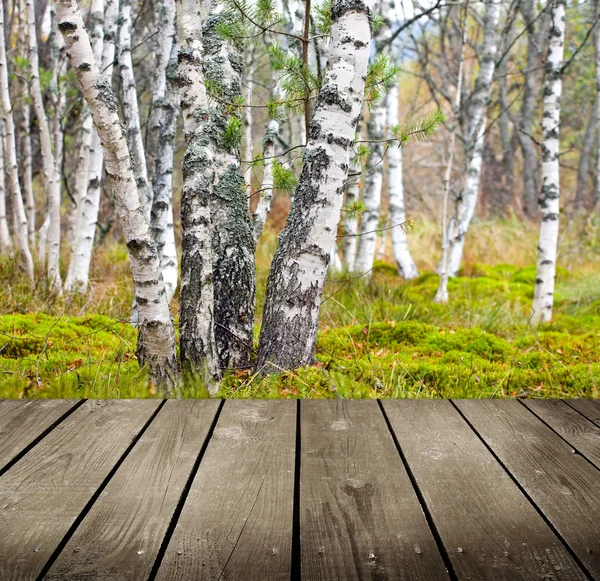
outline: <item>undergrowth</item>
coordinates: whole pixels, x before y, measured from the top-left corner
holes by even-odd
[[[536,271],[530,260],[534,234],[516,221],[496,230],[496,245],[507,245],[502,253],[491,257],[511,259],[511,264],[483,264],[487,249],[467,247],[464,271],[449,283],[450,303],[442,306],[432,302],[439,278],[430,271],[409,282],[400,280],[393,265],[378,261],[370,280],[339,275],[326,285],[315,366],[266,376],[246,370],[231,372],[225,375],[221,394],[225,397],[423,397],[598,397],[600,378],[600,277],[595,230],[591,242],[572,226],[582,244],[578,255],[565,239],[562,266],[558,272],[554,321],[535,330],[528,325]],[[159,397],[135,359],[136,330],[128,323],[132,294],[126,251],[123,246],[111,246],[95,253],[90,291],[86,295],[54,297],[41,285],[31,292],[13,260],[0,263],[0,398],[25,397],[59,398],[106,397]],[[269,261],[276,240],[272,234],[259,249],[257,315],[261,313]],[[205,388],[187,383],[177,393],[183,397],[206,397]],[[421,270],[428,267],[419,252],[426,253],[420,245],[414,252]],[[489,225],[478,224],[483,237]],[[172,304],[172,312],[177,317],[177,303]]]

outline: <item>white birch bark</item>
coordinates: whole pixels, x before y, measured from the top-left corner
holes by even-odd
[[[252,105],[254,70],[255,44],[251,43],[250,47],[246,48],[246,76],[245,99],[246,104],[244,122],[244,137],[245,141],[244,154],[245,159],[249,161],[253,159],[253,122]],[[252,192],[252,171],[253,167],[251,163],[247,164],[244,174],[244,178],[249,196]],[[247,199],[250,201],[250,197]]]
[[[358,227],[358,219],[355,213],[350,213],[344,217],[343,262],[346,268],[349,272],[353,272],[355,267]],[[346,199],[345,204],[349,207],[359,200],[360,180],[361,172],[350,170],[346,190]],[[352,168],[354,159],[352,155],[350,166]]]
[[[219,99],[211,99],[206,131],[212,131],[215,136],[214,163],[215,175],[212,187],[211,208],[213,255],[215,337],[221,369],[249,366],[252,354],[253,328],[255,301],[255,270],[254,253],[255,247],[248,210],[247,197],[238,147],[225,144],[223,139],[231,114],[227,107],[240,99],[242,92],[241,82],[244,62],[243,54],[232,44],[224,40],[217,28],[222,24],[226,24],[229,18],[225,3],[218,2],[203,22],[202,37],[204,62],[203,69],[206,81],[219,94]]]
[[[139,196],[136,182],[117,110],[117,102],[109,82],[100,73],[95,61],[91,45],[76,0],[58,0],[55,5],[60,30],[65,40],[68,55],[91,113],[105,153],[106,172],[112,189],[126,242],[133,274],[135,298],[139,315],[139,330],[137,355],[140,365],[148,367],[152,380],[168,390],[173,383],[177,372],[175,349],[175,335],[160,269],[160,261]]]
[[[465,138],[465,155],[467,162],[465,182],[463,190],[456,202],[453,219],[449,224],[449,252],[448,273],[450,277],[455,277],[458,272],[462,258],[462,252],[464,245],[464,240],[476,207],[480,181],[485,123],[485,117],[490,96],[494,72],[498,41],[497,29],[499,20],[500,8],[500,0],[486,0],[486,10],[484,20],[484,31],[482,51],[480,66],[473,93],[470,99],[468,129]]]
[[[162,115],[152,182],[153,196],[151,215],[151,230],[157,245],[167,296],[168,303],[170,303],[175,293],[178,280],[178,260],[175,240],[173,210],[173,168],[174,144],[179,113],[179,90],[177,84],[178,68],[177,64],[178,44],[176,40],[171,43],[171,52],[166,71],[166,81],[165,94],[160,104]]]
[[[281,369],[290,369],[313,363],[323,287],[337,230],[350,157],[350,152],[361,111],[371,38],[371,18],[372,4],[366,4],[359,0],[342,0],[333,3],[330,52],[323,84],[318,96],[310,126],[309,139],[303,155],[303,166],[293,206],[286,225],[279,238],[279,243],[270,271],[261,333],[257,366],[262,373],[271,373]]]
[[[88,175],[80,178],[86,182],[87,190],[82,204],[78,235],[73,250],[65,283],[65,290],[72,292],[86,292],[89,282],[89,273],[92,253],[98,218],[101,192],[103,162],[104,156],[98,133],[93,126],[91,135],[89,155]],[[109,84],[112,77],[113,63],[115,58],[119,8],[119,0],[106,0],[104,4],[104,27],[103,34],[94,37],[93,53],[95,57],[101,53],[101,70]],[[98,29],[93,28],[95,36]]]
[[[149,221],[152,201],[152,192],[148,178],[143,139],[141,131],[137,92],[133,69],[131,50],[132,18],[131,16],[132,0],[120,0],[119,32],[118,53],[119,69],[121,80],[122,97],[128,146],[132,159],[133,167],[140,195]]]
[[[12,254],[13,250],[13,245],[8,226],[6,210],[5,173],[4,160],[4,144],[3,133],[3,129],[0,133],[0,254]]]
[[[402,160],[402,149],[392,144],[388,152],[388,182],[390,230],[393,254],[396,261],[399,275],[408,280],[416,278],[419,274],[409,249],[408,244],[406,228],[399,225],[406,223],[406,218],[404,198]],[[388,127],[398,124],[399,116],[399,90],[397,81],[390,89],[387,96],[387,123]]]
[[[79,147],[78,160],[76,172],[74,196],[77,204],[75,215],[72,250],[73,255],[78,244],[89,178],[90,158],[92,137],[94,132],[92,117],[88,107],[84,103],[82,114],[81,134]],[[93,51],[96,62],[101,63],[102,59],[104,30],[104,0],[93,0],[89,17],[90,23],[89,33]],[[70,267],[75,264],[72,256],[65,284],[66,290],[71,290],[73,274]]]
[[[371,152],[368,157],[363,196],[363,201],[365,208],[361,218],[356,259],[354,269],[357,273],[365,273],[365,278],[370,278],[375,258],[380,215],[384,165],[384,158],[386,150],[386,145],[383,141],[384,135],[386,111],[385,100],[382,100],[375,108],[367,125],[368,138],[372,141],[370,145]]]
[[[176,35],[175,28],[175,0],[158,0],[156,4],[156,19],[157,33],[154,66],[154,73],[150,115],[146,140],[146,156],[149,179],[153,181],[153,173],[156,164],[162,125],[165,113],[164,109],[167,87],[167,66],[170,61],[173,42]]]
[[[562,71],[564,52],[565,20],[565,0],[552,0],[551,9],[551,23],[545,72],[542,126],[543,133],[542,150],[542,188],[539,200],[541,218],[535,286],[534,290],[532,324],[550,321],[552,317],[558,240],[560,203],[559,160],[560,101],[562,89]]]
[[[182,167],[183,173],[183,184],[181,206],[182,234],[181,282],[180,293],[180,343],[182,370],[199,378],[206,383],[212,394],[217,390],[220,372],[214,333],[214,294],[212,236],[212,228],[210,208],[210,191],[214,176],[214,145],[206,123],[209,118],[208,104],[202,68],[202,54],[201,0],[177,0],[177,29],[180,48],[178,58],[181,109],[184,123],[184,131],[187,148]]]
[[[263,142],[263,152],[264,168],[258,203],[253,213],[252,218],[253,237],[255,244],[258,243],[263,231],[272,204],[274,180],[273,175],[273,167],[275,151],[274,144],[276,138],[279,130],[279,121],[273,120],[269,122]]]
[[[26,0],[28,31],[30,79],[31,94],[38,123],[42,161],[44,184],[47,201],[49,222],[47,238],[47,267],[48,279],[53,291],[60,292],[62,285],[59,268],[60,256],[60,190],[56,183],[55,164],[53,155],[49,125],[44,106],[39,75],[39,65],[35,18],[35,8],[33,0]]]
[[[15,233],[21,264],[31,284],[33,285],[34,277],[32,256],[28,244],[28,237],[27,220],[24,208],[18,174],[15,133],[15,129],[9,90],[5,37],[4,30],[4,2],[0,0],[0,89],[2,101],[3,121],[3,130],[5,137],[5,163],[11,194],[11,198],[16,228]]]

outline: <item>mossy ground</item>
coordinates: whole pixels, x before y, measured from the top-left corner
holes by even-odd
[[[528,252],[521,252],[513,264],[486,265],[476,260],[487,257],[484,249],[468,255],[463,275],[450,281],[450,304],[441,306],[433,302],[438,277],[429,271],[410,283],[397,278],[395,267],[382,261],[376,264],[371,281],[357,279],[327,283],[315,366],[265,377],[241,369],[224,377],[222,394],[226,397],[424,397],[599,397],[600,376],[600,270],[596,258],[580,251],[580,260],[559,269],[554,321],[535,330],[528,325],[535,274]],[[159,397],[135,359],[136,330],[127,322],[132,291],[124,247],[101,248],[95,255],[91,289],[85,296],[55,298],[40,286],[32,293],[12,260],[0,265],[0,397]],[[261,311],[268,266],[274,243],[272,236],[258,252],[258,315]],[[203,386],[181,385],[181,397],[206,397]]]

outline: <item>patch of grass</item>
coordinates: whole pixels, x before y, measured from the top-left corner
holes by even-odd
[[[224,397],[285,397],[342,398],[409,397],[597,397],[600,380],[600,271],[598,267],[600,228],[596,221],[588,220],[582,225],[566,224],[561,248],[563,265],[558,271],[554,321],[533,331],[529,325],[535,273],[530,245],[536,246],[534,228],[514,220],[493,227],[488,223],[474,224],[479,237],[467,246],[462,275],[449,282],[450,303],[442,306],[433,302],[439,278],[424,258],[430,243],[425,234],[435,231],[427,223],[420,232],[417,222],[415,256],[421,269],[430,268],[414,281],[400,280],[391,262],[377,262],[369,280],[341,275],[326,284],[317,351],[315,366],[269,376],[243,371],[226,374],[221,391]],[[14,259],[0,262],[0,397],[159,397],[135,359],[136,330],[127,322],[133,295],[126,250],[122,245],[101,248],[94,256],[90,291],[82,295],[53,297],[41,283],[31,292]],[[257,250],[257,340],[269,266],[277,239],[269,232]],[[207,397],[205,387],[186,379],[178,389],[180,397]],[[485,263],[485,243],[496,249],[492,264]],[[177,323],[178,307],[176,301],[171,306]],[[579,236],[579,249],[574,245]]]

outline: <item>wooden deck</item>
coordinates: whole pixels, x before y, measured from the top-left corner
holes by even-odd
[[[0,581],[46,579],[57,580],[358,580],[405,581],[472,580],[600,580],[600,401],[267,401],[0,401]]]

